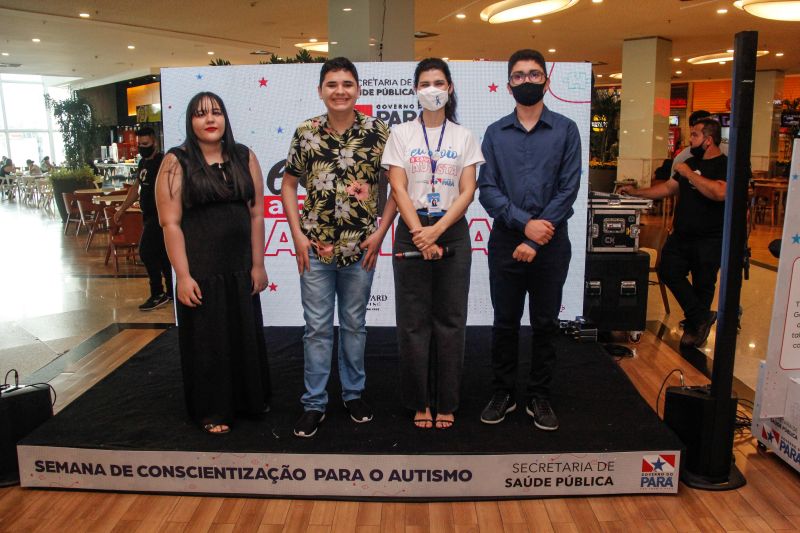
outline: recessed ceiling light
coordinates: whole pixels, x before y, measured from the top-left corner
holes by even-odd
[[[680,62],[681,60],[681,58],[679,57],[674,57],[673,60],[675,62]]]
[[[598,4],[603,2],[603,0],[592,0],[593,3],[597,3]]]
[[[675,72],[676,75],[681,75],[682,73],[682,71],[680,70],[678,70],[676,71]]]
[[[503,23],[541,16],[565,10],[578,3],[579,0],[506,0],[493,3],[481,11],[480,16],[481,20],[494,24]]]
[[[214,52],[212,51],[208,51],[207,54],[210,55],[214,55]]]
[[[333,45],[337,45],[338,43],[338,41],[331,41],[330,44]]]
[[[466,14],[462,13],[458,13],[456,16],[456,18],[460,19],[464,19],[466,18]]]
[[[724,63],[733,60],[734,57],[733,50],[727,52],[708,54],[690,58],[687,60],[690,64],[697,65],[701,64]],[[758,50],[756,54],[759,58],[770,53],[766,50]]]
[[[8,52],[2,52],[2,56],[7,56],[5,57],[9,56],[9,53]]]
[[[758,17],[775,20],[790,21],[800,21],[800,0],[738,0],[734,2],[734,6],[745,11],[750,14]]]
[[[449,61],[449,57],[442,57],[442,60],[447,61]]]
[[[601,78],[604,76],[601,74],[597,74],[597,78]]]
[[[542,23],[542,19],[533,19],[532,22],[536,24],[538,24]]]
[[[556,51],[556,49],[555,48],[552,48],[548,49],[548,52],[551,53],[555,53]]]
[[[37,43],[41,42],[42,41],[38,38],[34,38],[33,37],[32,42]]]
[[[131,50],[135,49],[135,46],[133,45],[128,45],[127,48]]]
[[[377,45],[374,43],[369,43],[369,46],[373,46],[373,47]]]
[[[735,53],[733,49],[728,49],[727,48],[726,53],[731,54]]]
[[[783,52],[779,52],[774,55],[777,57],[783,57],[784,55],[784,53]],[[8,54],[3,54],[6,55]]]
[[[314,43],[318,42],[318,39],[316,38],[311,38],[310,37],[309,42]]]
[[[717,14],[725,14],[729,11],[728,10],[724,8],[717,9]]]
[[[80,12],[79,17],[84,18],[90,18],[90,14],[88,13],[81,13]]]
[[[352,8],[343,8],[342,11],[347,12],[353,11],[352,10]]]
[[[293,46],[303,49],[313,52],[317,52],[326,53],[329,51],[329,44],[326,40],[321,42],[311,42],[297,43]]]
[[[609,75],[610,78],[619,79],[621,80],[622,78],[622,73],[614,73]]]

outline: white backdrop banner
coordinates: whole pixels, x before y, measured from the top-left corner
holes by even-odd
[[[782,237],[780,257],[770,327],[766,363],[761,391],[762,405],[760,413],[755,414],[765,419],[786,416],[787,390],[791,383],[792,378],[800,378],[800,139],[795,139],[794,144]]]
[[[236,140],[247,145],[257,154],[265,177],[265,227],[266,233],[265,262],[270,280],[269,288],[262,294],[265,326],[303,325],[299,281],[291,235],[280,201],[281,176],[293,131],[303,120],[324,113],[325,109],[317,94],[320,64],[293,64],[215,67],[170,68],[162,70],[161,84],[165,142],[167,147],[182,144],[185,136],[185,109],[191,97],[201,91],[213,91],[224,100]],[[582,145],[582,172],[581,189],[568,225],[572,248],[572,260],[564,292],[561,319],[571,319],[582,314],[583,304],[588,178],[591,66],[587,63],[550,63],[551,87],[545,98],[547,107],[574,120],[580,132]],[[450,65],[458,101],[458,119],[481,141],[488,125],[514,110],[514,101],[506,89],[507,67],[505,62],[456,63]],[[420,111],[413,90],[413,72],[416,64],[411,62],[356,64],[363,89],[357,108],[392,125],[415,119]],[[491,325],[493,316],[488,281],[487,244],[492,221],[480,205],[477,198],[468,211],[473,256],[468,321],[469,325]],[[395,326],[394,288],[391,261],[393,228],[384,241],[374,280],[367,316],[368,326]],[[301,201],[305,191],[300,189]]]

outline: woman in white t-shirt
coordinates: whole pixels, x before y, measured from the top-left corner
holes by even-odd
[[[449,67],[442,59],[430,58],[418,63],[414,76],[415,87],[423,111],[417,120],[394,126],[382,155],[382,165],[388,169],[392,192],[402,216],[395,233],[393,260],[402,399],[406,407],[414,411],[414,425],[421,429],[447,429],[452,427],[459,400],[459,393],[463,364],[471,258],[471,244],[465,214],[476,190],[476,167],[484,161],[479,145],[470,131],[456,122],[456,99]]]

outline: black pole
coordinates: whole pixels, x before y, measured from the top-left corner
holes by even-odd
[[[746,239],[747,192],[749,183],[753,108],[755,85],[757,41],[758,35],[756,31],[744,31],[735,36],[729,153],[727,172],[727,186],[724,215],[719,302],[719,322],[717,327],[711,388],[711,395],[714,401],[714,411],[712,435],[712,449],[723,451],[732,449],[733,434],[730,410],[742,276]],[[723,474],[730,471],[732,456],[719,453],[712,459],[711,474]]]

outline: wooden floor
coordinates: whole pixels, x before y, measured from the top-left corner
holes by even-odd
[[[17,487],[0,490],[0,531],[97,531],[134,532],[160,531],[361,532],[488,532],[507,531],[520,532],[617,531],[629,533],[643,531],[798,531],[800,521],[800,475],[773,456],[758,451],[748,431],[736,439],[736,462],[749,482],[744,488],[729,492],[701,492],[681,485],[678,496],[635,496],[587,497],[491,502],[437,503],[378,503],[200,497],[30,490]],[[160,330],[124,330],[52,381],[59,393],[59,410],[150,341]],[[634,358],[619,362],[645,398],[653,407],[662,381],[672,368],[681,368],[688,384],[706,383],[705,378],[654,336],[646,332]],[[673,376],[671,383],[678,384],[678,376]]]
[[[733,492],[700,492],[681,485],[678,496],[625,496],[458,503],[378,503],[198,497],[28,490],[17,487],[0,489],[0,531],[76,532],[89,531],[193,531],[332,532],[337,531],[386,532],[611,531],[630,533],[644,531],[800,531],[800,475],[774,456],[759,452],[748,430],[737,439],[735,451],[737,464],[748,480],[747,486]],[[102,315],[118,321],[168,322],[172,313],[138,319],[135,306],[145,298],[144,279],[90,279],[56,277],[54,286],[45,288],[50,292],[67,285],[64,298],[73,303],[78,296],[87,298],[88,310],[80,311],[81,321],[96,320],[98,331],[108,324],[90,312],[101,304]],[[69,367],[51,381],[59,393],[56,411],[64,407],[140,349],[162,330],[127,328]],[[682,368],[688,384],[705,384],[706,379],[665,344],[646,331],[635,358],[619,362],[644,397],[654,408],[661,381],[674,368]],[[65,271],[77,274],[113,274],[113,268],[102,265],[104,246],[102,239],[86,254],[83,239],[61,236],[60,225],[45,229],[60,257],[43,257],[42,264],[60,263]],[[750,240],[755,259],[770,265],[778,265],[765,249],[769,241],[780,236],[780,228],[757,226]],[[38,228],[28,214],[14,212],[7,225],[24,228]],[[41,319],[61,327],[58,314]],[[42,241],[41,236],[24,234],[28,241]],[[19,281],[27,269],[21,269],[12,278]],[[27,301],[37,301],[26,288]],[[58,330],[52,336],[67,336]],[[67,312],[62,321],[72,320]],[[669,383],[678,384],[677,375]],[[8,242],[5,249],[15,250]]]

